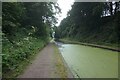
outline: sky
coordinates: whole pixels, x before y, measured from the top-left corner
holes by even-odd
[[[61,16],[57,15],[56,16],[58,19],[58,24],[56,24],[56,26],[60,26],[59,25],[62,19],[63,20],[66,16],[67,18],[67,13],[71,8],[71,6],[74,2],[74,0],[58,0],[57,3],[58,3],[60,8],[61,8],[61,12],[63,12],[59,15]]]

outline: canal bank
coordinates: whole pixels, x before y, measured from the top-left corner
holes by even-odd
[[[114,51],[120,52],[119,44],[117,47],[114,47],[102,45],[93,44],[80,42],[76,41],[74,41],[66,39],[58,39],[57,41],[67,44],[78,44],[88,46],[95,47],[99,48],[106,49]]]

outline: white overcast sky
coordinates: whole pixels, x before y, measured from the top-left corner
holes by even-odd
[[[57,3],[58,3],[60,8],[61,8],[61,12],[62,12],[59,17],[57,14],[58,21],[58,24],[55,26],[58,26],[63,18],[67,17],[67,13],[71,8],[71,6],[74,2],[74,0],[58,0]]]

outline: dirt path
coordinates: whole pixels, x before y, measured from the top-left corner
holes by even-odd
[[[55,47],[54,49],[55,44],[51,43],[50,43],[41,51],[39,52],[41,53],[38,53],[35,59],[35,60],[32,61],[32,64],[29,65],[23,73],[23,74],[18,77],[19,78],[61,78],[65,77],[64,75],[69,78],[72,78],[73,77],[72,74],[65,63],[64,62],[62,59],[62,64],[65,64],[63,65],[57,66],[59,62],[56,61],[58,61],[56,55],[58,56],[58,53],[55,53]],[[62,73],[58,73],[60,72],[59,67],[62,71]],[[61,56],[59,56],[59,60],[61,60],[61,58],[60,58]],[[66,72],[63,72],[64,71]]]

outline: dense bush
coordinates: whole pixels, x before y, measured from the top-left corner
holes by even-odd
[[[58,14],[60,10],[57,4],[52,2],[28,2],[30,3],[25,2],[21,3],[22,2],[3,2],[2,5],[2,42],[2,68],[3,76],[5,77],[6,74],[11,72],[18,68],[21,64],[22,65],[21,63],[29,59],[30,56],[35,54],[36,52],[37,51],[44,47],[48,42],[49,40],[50,34],[49,34],[51,29],[50,28],[52,24],[53,26],[56,22],[56,18],[54,16],[57,12]],[[57,11],[53,11],[53,8],[57,9],[55,10]]]

